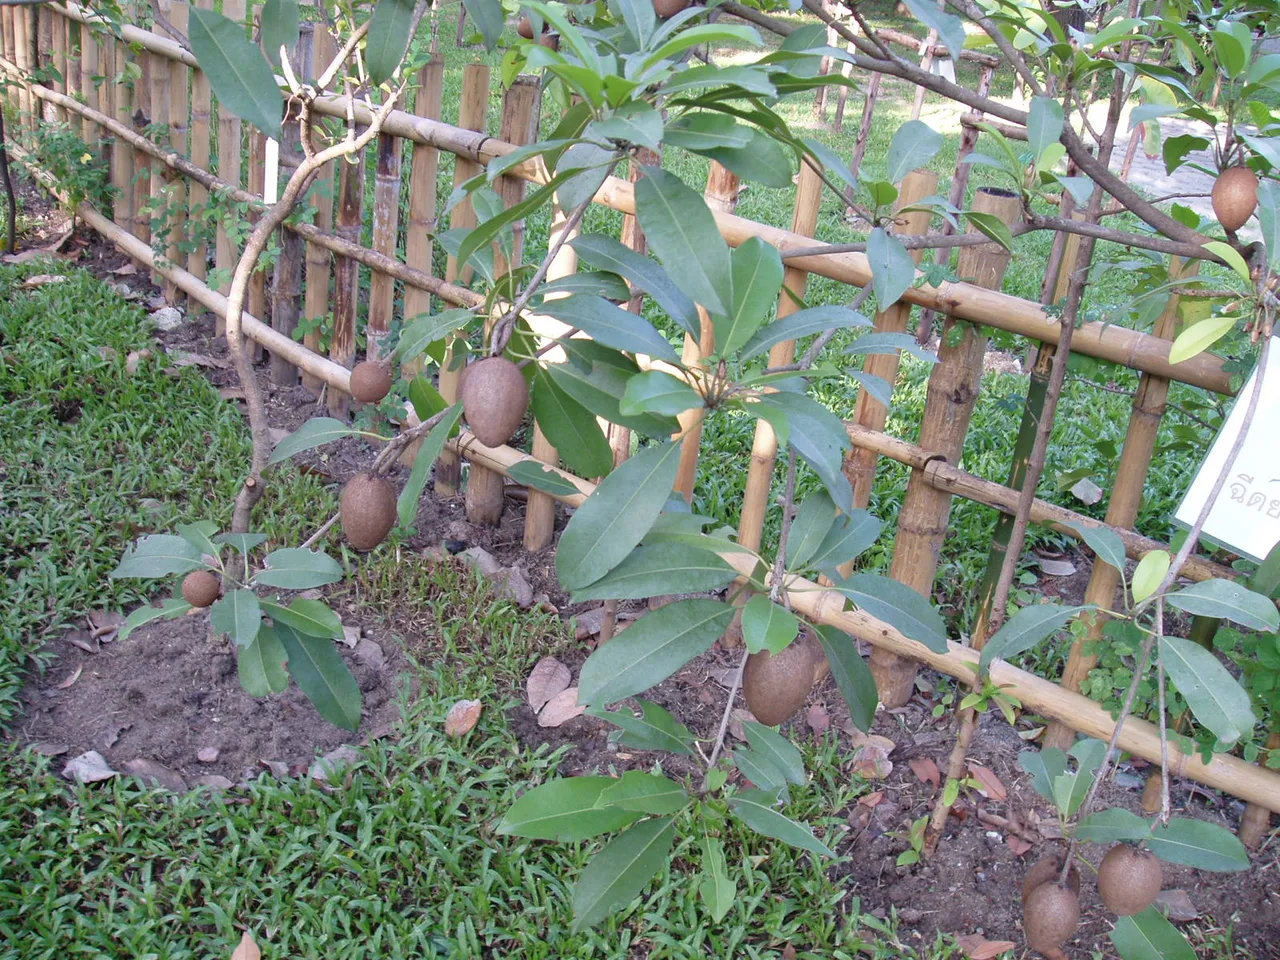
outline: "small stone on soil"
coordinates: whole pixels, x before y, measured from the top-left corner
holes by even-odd
[[[150,786],[157,786],[175,792],[186,792],[188,788],[184,779],[175,771],[150,759],[142,758],[137,758],[124,763],[124,770],[128,773],[139,778],[146,784]]]
[[[197,754],[197,760],[202,763],[214,763],[218,759],[219,753],[218,749],[213,747],[204,747],[199,750]]]

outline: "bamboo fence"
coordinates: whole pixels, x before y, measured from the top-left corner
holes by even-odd
[[[344,416],[362,309],[371,357],[395,322],[430,311],[434,300],[475,309],[484,303],[452,258],[436,277],[431,233],[439,216],[436,182],[441,152],[454,156],[455,185],[535,136],[539,111],[536,82],[517,81],[504,98],[496,137],[489,134],[490,74],[482,63],[466,66],[457,125],[442,120],[443,63],[437,59],[424,66],[412,111],[392,111],[376,143],[372,210],[365,211],[366,173],[363,161],[323,172],[313,193],[315,221],[290,223],[284,231],[269,298],[261,272],[243,325],[247,336],[271,355],[273,377],[327,392],[330,410]],[[79,210],[86,223],[160,280],[167,293],[225,317],[226,296],[205,283],[211,251],[190,244],[206,203],[243,204],[252,214],[262,210],[262,136],[217,107],[192,55],[170,39],[133,26],[95,38],[93,16],[75,4],[52,4],[46,24],[21,8],[0,7],[4,73],[23,81],[37,64],[65,64],[65,82],[19,84],[17,98],[27,132],[35,114],[67,119],[110,148],[111,180],[121,191],[111,217],[87,204]],[[932,374],[918,443],[885,434],[886,409],[869,397],[861,397],[848,431],[854,449],[845,463],[859,504],[866,504],[879,457],[907,464],[911,477],[897,533],[892,576],[929,595],[953,497],[961,496],[1008,515],[1015,507],[1018,489],[976,477],[959,468],[968,422],[980,394],[986,326],[1019,334],[1040,345],[1058,341],[1058,323],[1050,308],[999,291],[1008,253],[993,244],[961,248],[957,282],[916,286],[875,318],[878,331],[903,331],[913,306],[945,317],[939,363]],[[1170,384],[1177,381],[1228,396],[1234,392],[1221,358],[1205,355],[1176,365],[1169,362],[1172,304],[1154,334],[1086,322],[1074,335],[1072,351],[1137,370],[1142,376],[1107,522],[1133,559],[1165,546],[1131,529]],[[468,514],[478,522],[497,522],[511,468],[528,459],[555,468],[578,492],[566,496],[529,490],[524,545],[539,550],[553,540],[557,503],[577,507],[596,485],[558,470],[556,453],[543,436],[535,436],[532,455],[509,447],[486,448],[464,430],[435,468],[436,493],[451,496],[461,488],[460,463],[468,463]],[[905,699],[920,663],[971,684],[978,652],[954,642],[945,653],[934,653],[863,611],[846,611],[843,595],[798,579],[790,584],[793,605],[808,619],[837,627],[869,645],[882,700],[890,706]],[[1111,715],[1077,691],[1089,660],[1077,649],[1061,685],[998,662],[991,678],[1067,735],[1111,736]],[[757,235],[784,252],[812,246],[821,199],[821,180],[804,164],[790,230],[757,223],[735,215],[737,177],[714,164],[705,193],[720,231],[731,246]],[[1230,755],[1183,754],[1171,743],[1174,772],[1248,800],[1252,831],[1266,811],[1280,812],[1280,774]],[[777,440],[763,421],[756,426],[740,528],[741,542],[758,547],[777,457]],[[784,280],[789,291],[802,297],[811,273],[863,288],[872,277],[865,255],[844,253],[789,258]],[[610,176],[594,200],[629,217],[624,237],[633,249],[645,249],[634,216],[634,181]],[[1122,749],[1154,762],[1161,753],[1156,729],[1131,717],[1119,737]],[[95,98],[86,86],[92,64],[105,64],[117,75],[135,62],[143,78]],[[1105,524],[1036,499],[1031,520],[1075,536],[1074,526]],[[540,161],[514,166],[498,185],[504,204],[518,202],[524,185],[549,179]],[[237,258],[237,238],[218,219],[211,262],[226,277]],[[997,191],[979,190],[972,205],[1014,223],[1019,203]],[[687,430],[677,490],[691,497],[698,452],[697,428]],[[317,113],[368,123],[368,111],[338,96],[317,102]],[[935,175],[917,170],[902,183],[901,204],[935,191]],[[310,71],[307,42],[322,59],[333,49],[332,37],[318,27],[299,49],[301,69]],[[1185,571],[1190,580],[1235,574],[1205,558],[1194,558]],[[456,400],[458,385],[450,347],[438,383],[445,400]],[[163,236],[152,239],[148,202],[156,196],[168,207]],[[1090,595],[1108,604],[1116,586],[1096,563]],[[897,356],[870,359],[865,370],[893,380]],[[562,277],[577,270],[576,258],[567,244],[550,273]],[[451,226],[472,225],[475,212],[466,201],[451,212]],[[697,364],[712,346],[687,339],[684,361]],[[629,434],[610,433],[617,463],[629,452]],[[777,344],[770,363],[792,361],[795,344]],[[225,14],[245,19],[245,0],[222,0]],[[144,121],[168,124],[163,143],[149,137]],[[746,554],[725,555],[744,578],[751,572]],[[301,343],[291,335],[300,316],[312,326]],[[168,0],[169,18],[185,19],[186,4]],[[321,354],[319,328],[330,321],[328,357]],[[928,225],[909,216],[899,230],[918,233]],[[243,187],[241,156],[248,141],[249,189]],[[981,61],[982,83],[989,86],[993,65]],[[782,316],[795,308],[785,293],[777,308]],[[408,185],[402,181],[402,159],[410,150]],[[563,332],[545,326],[534,333],[547,339]],[[45,173],[36,173],[52,192],[59,188]],[[362,289],[362,268],[372,281]]]

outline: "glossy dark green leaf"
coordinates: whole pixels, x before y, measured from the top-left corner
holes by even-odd
[[[776,303],[784,274],[782,261],[776,248],[757,237],[751,237],[732,252],[733,298],[732,309],[728,315],[715,317],[716,339],[716,352],[723,356],[732,356],[752,338]]]
[[[837,329],[871,325],[871,321],[862,314],[844,307],[828,305],[804,309],[780,318],[758,330],[742,350],[741,359],[748,360],[765,353],[775,344]]]
[[[214,602],[210,608],[210,624],[215,633],[229,636],[237,647],[244,648],[249,646],[257,636],[261,625],[262,610],[258,597],[250,590],[241,588],[230,590],[221,598]]]
[[[687,727],[678,721],[663,707],[641,698],[635,698],[636,704],[641,708],[642,716],[636,717],[626,705],[617,711],[610,711],[602,704],[586,710],[587,714],[608,721],[620,729],[614,736],[620,744],[635,749],[658,750],[692,756],[694,737]]]
[[[899,127],[892,137],[886,157],[886,179],[896,185],[912,171],[925,166],[937,154],[943,143],[943,136],[930,125],[920,120],[908,120]],[[935,16],[958,22],[958,18],[934,11]],[[964,35],[961,25],[960,32],[961,39]]]
[[[766,650],[775,654],[786,648],[799,635],[800,623],[798,618],[764,594],[757,594],[750,599],[742,609],[741,620],[744,644],[750,653],[757,653]]]
[[[255,575],[254,582],[260,585],[299,590],[322,586],[339,581],[343,575],[342,567],[334,560],[322,552],[298,548],[283,548],[267,555],[265,561],[266,567]]]
[[[1185,937],[1153,904],[1137,915],[1119,917],[1109,936],[1121,960],[1196,960],[1197,954]]]
[[[1013,252],[1013,236],[1009,226],[995,215],[979,211],[965,211],[964,216],[968,222],[980,232],[1009,252]]]
[[[846,596],[860,609],[898,629],[907,638],[922,643],[934,652],[945,653],[949,649],[944,621],[931,602],[908,586],[886,576],[862,573],[854,575],[835,584],[835,588]]]
[[[589,340],[575,339],[563,343],[569,362],[549,364],[546,369],[558,386],[593,414],[649,437],[665,437],[679,431],[679,424],[675,417],[648,413],[633,416],[622,414],[620,404],[630,378],[640,372],[633,360]]]
[[[268,537],[264,534],[227,534],[220,534],[214,538],[215,543],[231,545],[237,551],[242,554],[247,554],[256,547],[265,542]]]
[[[579,294],[573,296],[544,303],[540,312],[583,331],[599,344],[635,354],[644,354],[677,364],[681,358],[667,339],[642,317],[597,296]]]
[[[609,7],[617,13],[638,49],[644,49],[648,44],[657,25],[657,20],[653,5],[649,0],[610,0]]]
[[[572,596],[574,603],[605,599],[639,599],[681,593],[697,593],[719,589],[734,580],[737,571],[715,553],[681,543],[657,543],[652,545],[636,547],[624,560],[602,578],[585,587],[575,590]]]
[[[293,63],[295,46],[299,35],[299,12],[296,0],[266,0],[261,12],[260,27],[263,50],[271,64],[276,67],[280,66],[280,47],[284,46],[295,70],[298,70],[298,63]]]
[[[620,141],[635,144],[656,151],[660,149],[663,132],[662,112],[647,103],[632,103],[606,119],[589,123],[585,131],[585,136],[591,139]]]
[[[736,881],[729,875],[723,845],[719,839],[704,835],[702,842],[703,855],[699,886],[699,892],[713,921],[717,923],[721,922],[732,907],[733,901],[736,895]]]
[[[285,650],[289,673],[323,718],[334,725],[352,732],[358,729],[362,710],[362,698],[359,686],[339,654],[332,640],[304,635],[277,621],[273,629]]]
[[[753,787],[784,799],[788,789],[786,780],[782,772],[773,764],[769,758],[746,746],[734,746],[731,758],[733,764],[741,774]]]
[[[469,15],[484,39],[486,49],[492,51],[500,40],[504,29],[504,12],[500,0],[462,0]],[[379,0],[380,5],[383,0]]]
[[[204,568],[200,549],[181,536],[158,534],[140,538],[136,544],[128,549],[117,566],[108,576],[113,579],[126,578],[153,578],[174,574],[185,573]]]
[[[584,293],[603,297],[608,300],[621,301],[629,299],[631,295],[630,288],[622,277],[616,273],[608,271],[584,271],[543,284],[538,290],[538,294],[544,297],[559,293],[570,294]]]
[[[1126,554],[1123,540],[1112,530],[1102,527],[1079,524],[1071,526],[1095,553],[1099,559],[1123,573],[1126,563]]]
[[[617,782],[609,776],[579,776],[554,779],[525,793],[509,809],[495,830],[500,834],[526,838],[571,842],[584,840],[623,828],[638,819],[642,814],[616,807],[600,807],[600,796]]]
[[[322,601],[300,597],[294,599],[288,607],[273,601],[263,600],[261,604],[263,612],[271,617],[273,621],[285,624],[301,634],[333,640],[341,640],[345,637],[343,626],[338,615]]]
[[[533,460],[521,460],[508,469],[508,475],[516,482],[555,496],[563,496],[572,495],[579,492],[577,486],[565,478],[561,473]]]
[[[1058,142],[1064,126],[1064,115],[1061,103],[1051,97],[1037,96],[1032,99],[1029,110],[1027,123],[1028,143],[1034,161],[1038,163],[1047,147]]]
[[[904,350],[927,362],[936,363],[938,359],[936,353],[920,346],[915,337],[909,334],[886,332],[874,332],[861,335],[842,352],[846,355],[886,354],[897,353]]]
[[[158,607],[145,604],[132,611],[121,626],[115,639],[123,642],[133,631],[146,624],[159,619],[173,619],[186,613],[192,609],[192,605],[179,597],[167,599]]]
[[[746,790],[729,797],[729,805],[733,813],[755,832],[821,856],[834,857],[834,852],[816,838],[809,827],[793,821],[775,809],[776,798],[767,792],[756,790]]]
[[[288,673],[286,667],[287,653],[274,629],[263,625],[252,643],[238,653],[237,660],[240,682],[245,692],[255,697],[264,697],[270,694],[283,692],[288,684]]]
[[[215,557],[219,556],[220,550],[212,538],[217,534],[217,524],[206,520],[191,523],[179,524],[176,528],[178,535],[197,548],[204,555]]]
[[[702,396],[682,380],[660,370],[649,370],[637,374],[629,379],[619,406],[620,412],[625,415],[639,415],[649,413],[670,416],[674,416],[692,409],[698,409],[706,406]]]
[[[752,749],[768,759],[783,775],[787,783],[802,786],[808,782],[801,753],[792,743],[776,731],[758,722],[748,721],[743,726]]]
[[[1170,680],[1185,700],[1196,720],[1211,731],[1226,745],[1231,745],[1252,730],[1257,721],[1252,708],[1250,695],[1211,651],[1190,640],[1166,636],[1159,639],[1159,655]]]
[[[634,770],[626,772],[610,787],[603,791],[598,802],[600,806],[616,806],[626,810],[649,815],[663,815],[674,814],[687,805],[690,799],[688,792],[678,783],[665,776]]]
[[[562,390],[544,369],[538,368],[534,376],[534,387],[531,400],[531,408],[538,426],[556,448],[561,458],[572,472],[583,477],[605,476],[613,467],[613,452],[595,416]]]
[[[1053,801],[1053,781],[1067,771],[1067,754],[1057,747],[1042,750],[1027,749],[1020,752],[1018,757],[1020,765],[1033,777],[1033,789],[1046,799]]]
[[[719,163],[743,179],[759,183],[772,188],[783,189],[791,187],[793,174],[791,159],[792,154],[772,137],[758,130],[752,130],[749,142],[743,147],[721,147],[698,151]]]
[[[650,295],[661,308],[695,338],[699,336],[700,324],[696,306],[692,298],[680,290],[657,262],[634,251],[612,238],[597,234],[585,234],[574,239],[570,245],[576,250],[583,261],[598,269],[612,271],[624,277],[642,291]]]
[[[823,540],[809,561],[810,566],[832,579],[838,579],[834,572],[841,566],[854,560],[877,541],[884,525],[866,510],[856,509],[850,514],[842,514],[835,519]]]
[[[210,10],[193,7],[190,11],[189,38],[192,51],[206,75],[220,107],[249,122],[269,138],[278,138],[282,122],[283,98],[270,65],[259,47],[248,39],[244,26]]]
[[[813,557],[831,529],[838,512],[835,504],[824,491],[809,496],[801,503],[792,522],[787,540],[786,558],[788,569],[800,569]]]
[[[916,264],[899,239],[886,233],[883,228],[877,227],[872,230],[867,242],[867,256],[872,272],[872,284],[878,305],[882,311],[899,300],[915,281]]]
[[[1081,820],[1076,829],[1075,836],[1083,842],[1102,844],[1111,844],[1123,841],[1136,841],[1145,839],[1150,830],[1149,824],[1139,816],[1125,809],[1117,807],[1093,813]]]
[[[819,403],[806,395],[781,391],[766,396],[760,402],[760,406],[771,406],[784,411],[790,430],[789,445],[818,475],[831,498],[841,510],[847,513],[852,512],[852,490],[842,470],[844,452],[852,447],[842,421]]]
[[[268,464],[277,463],[306,450],[314,448],[354,434],[358,432],[355,428],[339,420],[329,417],[315,417],[308,420],[299,428],[279,441],[269,459]]]
[[[652,818],[637,823],[611,841],[593,857],[575,885],[572,900],[574,917],[570,932],[576,933],[600,923],[614,911],[629,904],[668,861],[675,836],[675,822],[669,818]]]
[[[1195,615],[1228,619],[1253,630],[1273,632],[1280,629],[1280,612],[1270,598],[1232,581],[1215,578],[1198,582],[1168,595],[1167,601],[1169,605]]]
[[[681,290],[712,313],[727,314],[733,299],[730,254],[704,198],[674,175],[653,167],[647,167],[635,187],[637,216],[652,250]]]
[[[849,709],[852,721],[859,730],[868,731],[873,723],[878,700],[878,693],[874,678],[851,637],[836,628],[828,626],[818,626],[816,630],[830,667],[832,677]]]
[[[1214,872],[1236,872],[1248,870],[1250,865],[1247,851],[1236,835],[1223,827],[1207,821],[1187,818],[1172,818],[1167,825],[1157,827],[1148,837],[1150,850],[1163,860]]]
[[[403,363],[416,358],[433,344],[443,339],[475,319],[475,314],[470,310],[458,308],[443,311],[438,314],[421,316],[413,320],[402,333],[396,349],[396,356]]]
[[[409,525],[416,519],[421,496],[432,468],[442,452],[447,441],[460,419],[463,411],[461,403],[456,403],[440,422],[429,431],[415,457],[410,476],[397,497],[397,511],[399,522],[404,525]]]
[[[1087,606],[1066,606],[1054,603],[1030,605],[1019,610],[988,640],[981,653],[980,660],[980,671],[985,674],[996,659],[1007,660],[1033,647],[1062,630],[1071,619],[1091,607]]]

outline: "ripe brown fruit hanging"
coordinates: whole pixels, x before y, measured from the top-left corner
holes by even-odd
[[[375,362],[367,360],[356,365],[350,374],[350,392],[355,399],[363,403],[377,403],[387,396],[392,384],[391,376],[387,367]]]
[[[523,16],[520,20],[517,26],[517,32],[519,36],[525,39],[533,39],[534,34],[534,30],[531,18],[527,16]]]
[[[1045,954],[1053,953],[1075,934],[1079,926],[1080,910],[1078,895],[1069,887],[1059,886],[1054,880],[1036,886],[1024,900],[1024,928],[1028,945],[1032,949]]]
[[[815,674],[820,671],[824,658],[820,644],[810,627],[804,626],[799,637],[780,653],[775,655],[766,650],[751,654],[747,659],[743,677],[743,691],[748,708],[760,723],[769,726],[778,725],[793,716],[803,704],[815,682]]]
[[[690,4],[691,0],[653,0],[654,11],[659,18],[666,19],[687,8]]]
[[[376,546],[383,540],[396,522],[396,495],[393,487],[384,479],[365,474],[359,474],[351,479],[344,488],[340,502],[340,517],[342,528],[350,545],[357,550],[366,551]]]
[[[1055,853],[1043,858],[1030,868],[1024,878],[1022,889],[1022,900],[1026,901],[1032,890],[1044,883],[1052,881],[1056,882],[1062,867],[1062,860],[1060,855]],[[1073,863],[1068,873],[1067,883],[1071,890],[1078,895],[1080,888],[1080,874]]]
[[[1253,213],[1257,206],[1259,182],[1256,175],[1248,167],[1240,166],[1223,171],[1215,182],[1211,195],[1213,211],[1224,229],[1234,232],[1241,228]]]
[[[507,443],[519,427],[528,408],[529,398],[528,385],[516,364],[504,357],[488,357],[471,365],[461,383],[460,392],[464,415],[471,431],[482,444],[489,447],[498,447]]]
[[[560,44],[560,38],[557,33],[543,33],[539,40],[539,44],[554,51],[558,51]]]
[[[181,593],[184,599],[194,607],[203,608],[210,606],[219,597],[221,590],[221,583],[217,576],[206,570],[198,570],[187,574],[182,583]]]
[[[1135,848],[1125,842],[1113,847],[1101,861],[1097,878],[1099,893],[1107,909],[1118,916],[1132,916],[1142,912],[1153,903],[1162,888],[1163,876],[1161,863],[1153,853]]]

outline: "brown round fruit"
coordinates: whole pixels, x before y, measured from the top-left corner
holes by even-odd
[[[743,693],[749,709],[759,722],[767,726],[776,726],[793,716],[803,704],[814,684],[815,675],[823,658],[822,649],[813,632],[806,626],[795,640],[779,654],[775,655],[766,650],[748,656],[743,677]]]
[[[1061,871],[1062,863],[1060,855],[1056,854],[1051,854],[1032,866],[1028,871],[1024,879],[1022,887],[1022,898],[1025,903],[1032,890],[1046,882],[1056,881]],[[1080,888],[1080,879],[1079,872],[1073,864],[1068,874],[1067,883],[1074,893],[1078,895]]]
[[[1256,175],[1247,167],[1240,166],[1223,171],[1215,182],[1211,196],[1214,213],[1225,230],[1234,232],[1241,228],[1253,213],[1257,205],[1259,181]]]
[[[391,376],[387,367],[373,361],[365,360],[356,365],[350,374],[350,392],[355,399],[363,403],[377,403],[387,396],[392,384]]]
[[[507,443],[519,427],[525,415],[529,401],[528,385],[516,364],[503,357],[488,357],[471,365],[462,382],[460,393],[465,418],[471,431],[482,444],[489,447],[498,447]]]
[[[544,33],[539,42],[542,46],[546,47],[554,51],[558,51],[560,44],[560,38],[558,34],[552,33]]]
[[[1163,875],[1161,863],[1153,853],[1140,850],[1125,842],[1113,847],[1103,859],[1098,870],[1097,881],[1100,896],[1107,909],[1118,916],[1132,916],[1142,912],[1153,903],[1162,889]]]
[[[385,479],[359,473],[344,486],[340,502],[340,520],[346,538],[353,548],[363,551],[370,550],[381,542],[395,524],[397,512],[395,490]]]
[[[653,5],[655,13],[660,19],[666,19],[687,8],[690,4],[691,0],[653,0]]]
[[[531,18],[527,16],[523,16],[520,20],[517,26],[517,32],[519,36],[525,39],[533,39],[534,34],[534,30]]]
[[[219,597],[221,590],[221,583],[217,576],[206,570],[199,570],[189,573],[184,579],[182,585],[182,594],[184,599],[194,607],[203,608],[210,606]]]
[[[1047,954],[1058,949],[1075,934],[1079,926],[1080,910],[1078,895],[1071,889],[1050,881],[1036,886],[1024,900],[1024,927],[1028,945],[1031,949]]]

